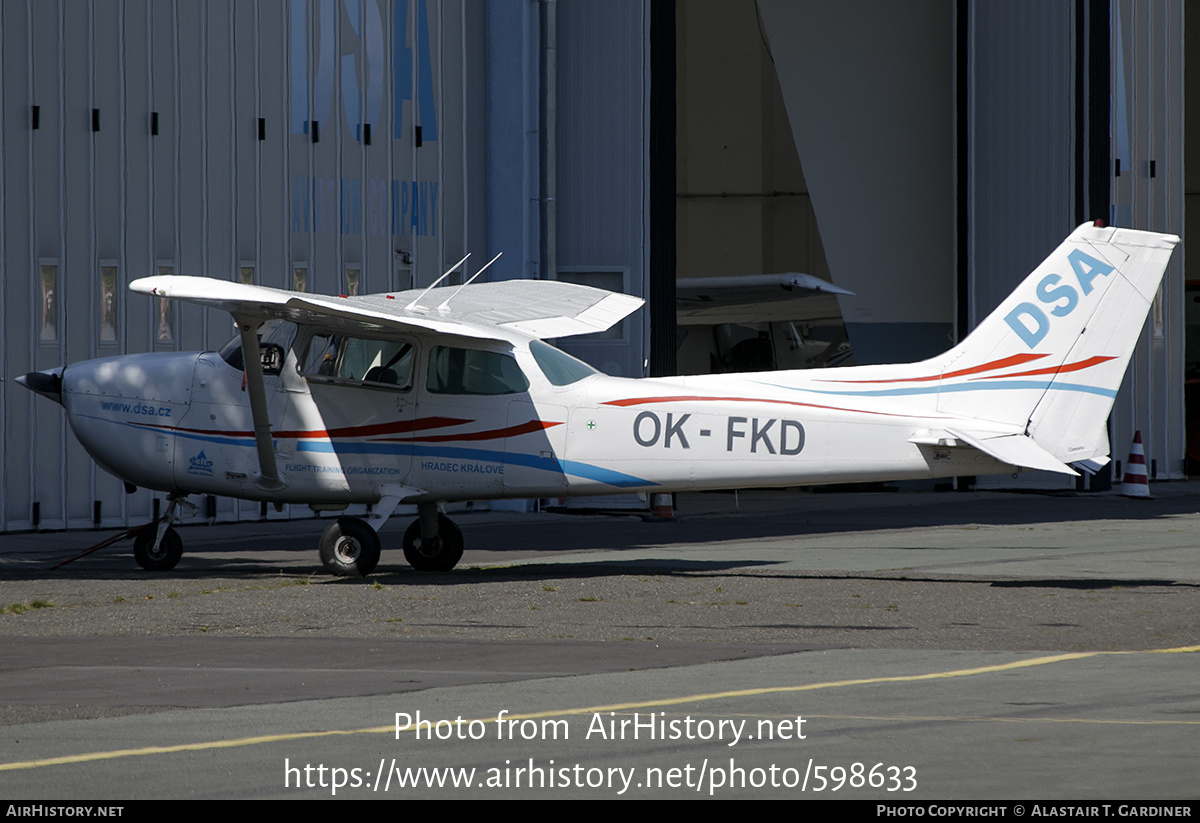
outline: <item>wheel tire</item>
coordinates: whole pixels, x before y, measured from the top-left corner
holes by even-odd
[[[156,551],[154,545],[157,526],[149,525],[136,534],[134,546],[134,557],[139,566],[148,571],[168,571],[174,568],[181,558],[183,551],[182,540],[173,527],[168,527]]]
[[[404,553],[407,561],[416,571],[429,572],[444,572],[452,570],[462,557],[464,546],[462,532],[452,520],[439,513],[438,518],[438,536],[433,547],[421,546],[421,536],[420,519],[415,520],[404,533]]]
[[[320,558],[326,570],[332,574],[340,576],[361,577],[368,575],[375,569],[380,557],[380,541],[374,529],[360,519],[352,517],[342,517],[329,525],[322,534],[319,546]]]

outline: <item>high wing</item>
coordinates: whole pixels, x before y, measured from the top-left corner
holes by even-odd
[[[366,330],[421,330],[508,343],[521,338],[562,337],[606,330],[642,305],[642,299],[560,281],[506,281],[353,297],[312,295],[203,277],[166,275],[138,279],[128,286],[134,292],[191,302],[228,311],[236,320],[242,340],[249,398],[260,472],[254,482],[263,489],[278,489],[284,485],[277,464],[255,330],[260,320],[275,318],[313,324],[348,333]]]
[[[197,276],[167,275],[137,279],[128,286],[134,292],[191,302],[224,310],[241,317],[276,318],[324,325],[336,329],[421,329],[473,338],[508,341],[513,334],[525,337],[554,338],[604,331],[643,305],[642,299],[561,281],[516,280],[351,297],[320,296]]]

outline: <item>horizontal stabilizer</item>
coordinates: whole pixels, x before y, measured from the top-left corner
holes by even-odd
[[[1004,463],[1023,468],[1049,471],[1078,477],[1079,473],[1040,446],[1031,438],[1023,434],[972,433],[959,428],[947,428],[948,432],[956,438]]]
[[[1102,458],[1095,458],[1074,462],[1070,465],[1078,470],[1088,475],[1094,475],[1110,462],[1110,458],[1106,456]]]

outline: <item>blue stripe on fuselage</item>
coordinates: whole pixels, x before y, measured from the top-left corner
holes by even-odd
[[[650,481],[613,470],[577,461],[541,457],[528,454],[469,448],[442,446],[426,446],[415,444],[411,446],[411,456],[483,461],[522,466],[585,478],[624,488],[659,485]],[[298,451],[305,451],[342,454],[409,453],[405,444],[381,444],[369,442],[350,442],[310,441],[298,444]]]
[[[405,443],[353,442],[336,442],[328,440],[307,440],[297,443],[297,451],[317,453],[387,455],[477,460],[522,466],[584,478],[622,488],[648,487],[660,485],[651,481],[613,470],[578,461],[547,458],[526,454],[456,447],[411,445]],[[253,437],[212,435],[168,429],[151,428],[140,424],[87,415],[78,416],[146,431],[168,434],[190,440],[251,448],[255,446]]]

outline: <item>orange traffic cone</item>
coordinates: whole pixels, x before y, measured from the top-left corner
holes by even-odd
[[[1144,450],[1139,429],[1135,433],[1130,454],[1126,463],[1122,483],[1119,492],[1122,496],[1140,498],[1149,498],[1148,478],[1145,461]]]
[[[653,520],[666,521],[674,520],[673,501],[673,495],[665,493],[656,493],[651,495],[651,516]]]

